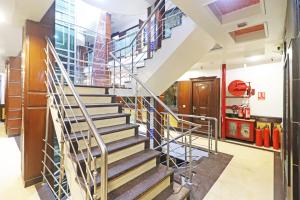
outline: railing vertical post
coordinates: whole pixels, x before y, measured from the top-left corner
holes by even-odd
[[[96,157],[94,157],[93,162],[94,169],[93,174],[93,184],[94,188],[93,195],[93,199],[96,200],[97,198],[97,180],[96,182],[98,172],[97,172],[96,168],[97,170],[97,166]]]
[[[115,90],[117,89],[115,89],[116,79],[116,68],[115,70],[116,66],[115,60],[114,59],[113,73],[113,93],[115,96],[116,92]]]
[[[44,159],[43,174],[44,174],[43,178],[43,182],[45,183],[46,175],[46,163],[47,155],[46,157],[47,152],[47,148],[48,136],[49,118],[50,102],[50,90],[49,92],[47,88],[47,104],[46,117],[45,134],[45,138],[44,151],[45,149],[44,155]],[[47,67],[46,72],[48,76],[49,70],[49,61],[50,63],[49,54],[49,47],[47,42],[46,51],[46,63]],[[49,80],[48,80],[44,83],[47,84]]]
[[[138,122],[137,121],[138,111],[138,99],[137,101],[138,95],[138,85],[137,81],[135,81],[136,85],[135,83],[135,110],[134,119],[134,123]]]
[[[210,124],[210,120],[208,120],[208,152],[210,155],[211,151],[211,140],[210,142],[211,138],[211,131]]]
[[[170,141],[169,143],[170,135],[170,117],[168,112],[167,115],[167,167],[170,167],[170,162],[169,164],[170,158]]]
[[[188,165],[188,157],[187,159],[188,154],[187,147],[188,149],[187,144],[188,144],[187,141],[187,137],[185,134],[184,139],[184,149],[185,153],[184,151],[185,155],[185,163],[187,167]],[[186,166],[185,173],[186,173],[185,178],[185,183],[187,180],[187,172],[186,174],[187,170],[187,168]],[[191,128],[189,125],[189,130]],[[183,130],[183,126],[182,124],[182,128]],[[183,117],[182,118],[183,120]]]
[[[119,85],[120,89],[122,84],[121,83],[122,76],[121,78],[122,74],[121,72],[122,70],[122,66],[121,65],[122,61],[121,54],[121,50],[120,53],[120,59],[119,57],[120,61],[120,72],[119,70],[120,75],[119,78],[120,76]]]
[[[92,154],[91,156],[88,150],[87,157],[87,165],[89,166],[86,166],[87,183],[86,190],[87,196],[86,194],[86,199],[88,200],[90,196],[89,194],[90,194],[91,179],[90,174],[89,172],[92,171],[91,168],[91,158]],[[91,132],[92,131],[88,130],[88,148],[91,149]]]
[[[100,199],[103,200],[107,200],[108,186],[108,182],[107,184],[108,178],[108,167],[107,162],[108,164],[108,159],[107,154],[103,154],[105,155],[101,155],[101,177],[100,175],[101,179],[101,195]]]
[[[214,131],[215,135],[215,153],[218,153],[218,121],[216,120],[214,120],[215,128],[215,133]]]
[[[189,163],[190,161],[189,166],[189,183],[191,186],[192,182],[192,175],[193,177],[192,172],[193,159],[192,156],[192,132],[190,127],[189,136]]]
[[[61,148],[60,154],[61,154],[60,160],[61,158],[60,165],[60,172],[59,179],[58,194],[59,199],[63,198],[62,197],[62,186],[63,188],[62,184],[64,176],[64,155],[65,157],[64,152],[64,144],[65,146],[64,136],[61,136],[61,142],[60,140]]]

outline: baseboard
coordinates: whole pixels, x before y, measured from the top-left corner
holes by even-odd
[[[30,187],[31,186],[39,183],[42,182],[43,178],[42,176],[37,176],[39,177],[36,177],[32,179],[28,180],[24,180],[24,187],[27,188],[25,187]]]

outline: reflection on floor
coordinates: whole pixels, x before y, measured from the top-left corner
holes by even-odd
[[[272,152],[261,150],[230,143],[224,142],[218,142],[219,151],[234,156],[224,171],[205,197],[204,200],[274,200],[274,153]]]
[[[202,200],[220,176],[231,160],[232,156],[227,154],[221,153],[217,153],[219,154],[212,154],[211,153],[209,157],[203,157],[198,161],[193,163],[193,170],[194,175],[192,179],[193,184],[192,185],[191,190],[192,188],[191,195],[191,200]],[[175,179],[178,180],[179,178],[178,174],[186,174],[185,169],[181,169],[176,172]]]
[[[38,195],[34,186],[26,188],[24,188],[21,176],[21,154],[16,142],[14,138],[8,138],[5,134],[4,124],[2,122],[0,125],[0,157],[2,161],[0,165],[0,199],[7,200],[31,200],[40,199]]]
[[[224,142],[218,142],[219,151],[234,156],[227,166],[223,164],[224,171],[219,177],[210,189],[206,188],[208,192],[203,199],[206,200],[274,200],[274,153],[261,150]],[[9,200],[31,200],[40,199],[36,190],[35,187],[24,188],[21,177],[21,154],[14,138],[6,138],[4,131],[4,125],[0,123],[0,157],[3,161],[0,165],[0,199]],[[208,178],[210,174],[217,174],[223,170],[221,164],[217,170],[217,168],[211,167],[209,163],[206,168],[204,167],[198,169],[203,171],[197,174],[206,173]],[[199,138],[192,142],[195,145],[203,147],[203,146],[207,146],[207,139],[203,138]],[[204,177],[193,179],[198,186],[206,187]],[[195,199],[200,199],[200,193],[193,193]],[[205,188],[198,189],[199,192],[201,190],[205,192]],[[211,172],[204,172],[207,168]],[[219,165],[216,161],[213,165]],[[213,181],[213,178],[207,180]]]

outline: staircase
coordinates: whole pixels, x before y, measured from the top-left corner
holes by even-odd
[[[144,59],[143,55],[151,53],[152,57],[157,53],[147,45],[141,45],[141,52],[134,52],[134,42],[122,50],[114,50],[108,47],[106,53],[108,63],[100,64],[104,66],[99,72],[105,80],[97,80],[92,72],[87,79],[75,76],[75,80],[83,80],[83,84],[77,85],[72,82],[58,54],[48,38],[46,51],[47,59],[46,83],[48,95],[45,141],[43,167],[43,183],[48,186],[56,199],[70,199],[74,200],[91,199],[97,200],[114,199],[126,200],[141,199],[174,200],[189,199],[192,180],[192,169],[196,157],[193,153],[194,145],[193,131],[203,130],[203,126],[187,120],[195,118],[207,121],[207,148],[208,156],[212,151],[212,120],[215,126],[215,153],[217,149],[217,119],[207,117],[190,115],[186,116],[176,114],[160,100],[137,70],[143,67]],[[147,24],[151,24],[151,19],[160,7],[161,0],[136,35],[135,41],[143,31]],[[146,116],[159,116],[162,121],[149,117],[144,123],[139,116],[143,110],[147,110]],[[159,91],[168,85],[173,77],[161,87],[157,86]],[[145,134],[142,130],[146,124],[150,124]],[[128,49],[132,49],[131,53],[127,55],[120,52],[124,50],[128,53]],[[185,21],[188,26],[193,27],[193,21]],[[156,109],[155,104],[163,108],[163,112]],[[158,37],[149,37],[154,43]],[[178,147],[180,151],[180,156],[176,157]],[[172,126],[171,121],[177,123],[176,127]],[[160,128],[150,126],[157,123]],[[182,40],[192,42],[192,40],[182,38]],[[155,68],[157,74],[161,69]],[[166,74],[167,67],[162,69]],[[96,51],[102,52],[105,48]],[[145,62],[150,62],[151,57]],[[99,87],[96,83],[101,83]]]
[[[183,13],[176,7],[172,7],[168,9],[168,0],[166,0],[166,12],[169,13],[170,17],[167,16],[161,20],[161,23],[157,22],[157,19],[155,15],[148,18],[144,31],[136,33],[136,37],[132,44],[116,50],[112,44],[111,49],[115,50],[111,53],[125,65],[129,67],[137,76],[137,77],[150,87],[153,92],[157,95],[161,94],[165,91],[187,71],[205,55],[215,44],[214,40],[205,32],[190,18]],[[125,87],[129,87],[132,83],[130,78],[125,76],[121,77],[116,77],[116,83],[121,84]],[[164,27],[169,23],[173,24],[167,19],[171,19],[174,21],[181,21],[179,22],[171,28],[169,37],[162,37],[165,31]],[[138,40],[140,38],[144,38],[144,35],[148,35],[146,44],[142,43],[139,48],[135,48],[135,44],[141,44]],[[161,44],[161,47],[156,47],[160,40]],[[116,68],[116,73],[119,73],[118,68]],[[111,65],[115,65],[112,59]],[[123,37],[118,40],[123,40],[125,36]]]
[[[139,134],[139,125],[130,123],[130,114],[122,113],[122,104],[116,102],[116,96],[109,94],[109,87],[89,86],[74,86],[69,78],[50,41],[48,41],[47,49],[48,55],[47,63],[48,63],[47,75],[48,101],[48,107],[47,122],[52,118],[56,136],[59,146],[58,152],[61,160],[59,166],[51,159],[48,152],[55,149],[50,145],[49,132],[46,133],[44,154],[45,152],[44,169],[43,174],[45,183],[52,185],[51,181],[55,180],[59,186],[57,191],[53,191],[58,199],[118,199],[122,200],[131,199],[189,199],[189,191],[186,187],[174,182],[174,171],[171,167],[161,164],[161,152],[150,148],[149,138]],[[61,72],[60,77],[57,74],[57,69],[52,68],[54,62],[50,61],[51,56],[55,58]],[[61,187],[65,174],[68,185],[67,189],[62,186]],[[53,162],[52,167],[56,167],[56,170],[50,168],[49,161]],[[53,174],[57,170],[58,178]]]

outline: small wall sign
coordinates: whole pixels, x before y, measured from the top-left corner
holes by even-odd
[[[265,92],[258,92],[258,100],[260,101],[264,101],[266,96],[265,97]]]

